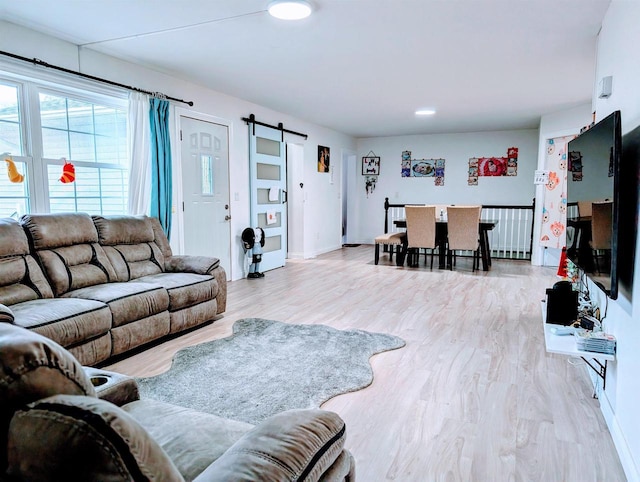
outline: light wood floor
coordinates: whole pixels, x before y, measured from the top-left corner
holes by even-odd
[[[373,264],[373,246],[359,246],[335,251],[311,260],[290,260],[286,267],[266,273],[265,279],[232,281],[229,285],[228,312],[213,324],[170,341],[108,367],[133,376],[147,376],[168,370],[172,356],[180,347],[230,335],[233,322],[244,317],[260,317],[295,323],[321,323],[341,329],[357,328],[394,334],[406,339],[406,347],[372,357],[375,378],[372,385],[360,391],[339,396],[323,404],[323,408],[338,412],[347,423],[347,445],[357,460],[357,478],[361,481],[514,481],[613,482],[626,480],[593,390],[583,361],[545,353],[539,303],[546,289],[556,281],[555,269],[532,267],[528,262],[495,260],[491,272],[471,273],[471,259],[459,259],[457,271],[420,268],[397,268],[384,254],[378,267]]]

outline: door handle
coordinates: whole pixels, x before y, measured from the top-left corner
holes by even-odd
[[[225,215],[225,216],[224,220],[227,221],[228,221],[232,218],[231,217],[230,215]]]
[[[284,198],[283,200],[283,204],[286,203],[287,203],[288,199],[288,194],[286,190],[282,190]]]

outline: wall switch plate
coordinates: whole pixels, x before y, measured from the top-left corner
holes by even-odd
[[[535,171],[534,180],[534,184],[547,184],[548,182],[549,171],[543,170],[537,170]]]

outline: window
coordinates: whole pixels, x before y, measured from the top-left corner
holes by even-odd
[[[126,99],[75,89],[70,89],[32,81],[13,82],[9,79],[0,78],[0,152],[9,153],[5,176],[0,167],[0,217],[12,216],[16,217],[28,212],[62,212],[75,211],[96,214],[125,214],[127,209],[129,163],[127,153],[127,106]],[[12,181],[9,170],[14,168],[25,177],[21,182]]]

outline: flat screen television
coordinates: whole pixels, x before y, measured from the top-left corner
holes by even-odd
[[[617,248],[618,253],[617,260],[617,269],[618,293],[624,296],[627,300],[632,301],[633,284],[638,225],[638,202],[640,198],[640,126],[622,136],[622,156],[619,168],[619,190]]]
[[[567,257],[587,275],[612,299],[616,299],[618,295],[619,225],[620,188],[620,171],[622,151],[622,144],[620,111],[615,111],[568,143],[567,198]]]

